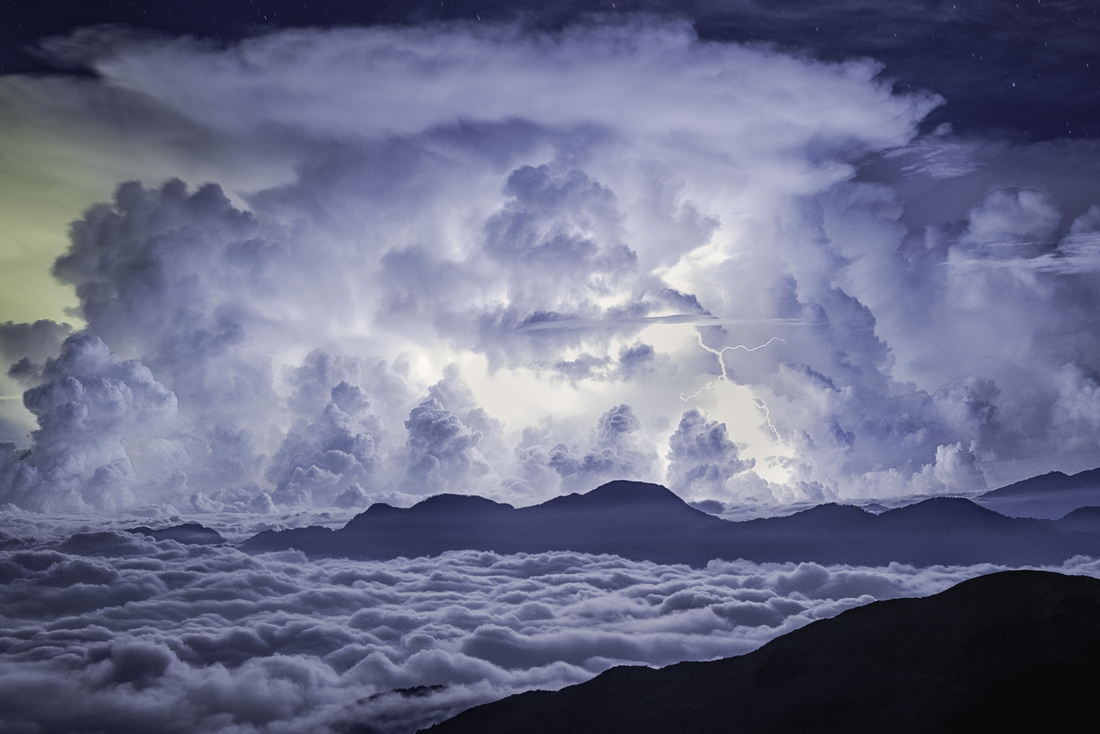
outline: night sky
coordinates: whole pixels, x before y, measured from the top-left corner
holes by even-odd
[[[930,593],[983,568],[875,569],[733,563],[692,570],[572,553],[531,559],[470,552],[398,563],[309,562],[293,552],[260,556],[117,535],[119,528],[197,520],[236,542],[264,529],[341,523],[377,501],[405,508],[434,493],[474,494],[522,507],[621,478],[655,482],[726,519],[781,514],[828,501],[895,506],[929,495],[969,496],[1048,471],[1079,472],[1100,462],[1100,15],[1090,2],[757,1],[703,2],[8,2],[0,19],[0,363],[0,575],[13,591],[0,597],[0,708],[47,731],[349,731],[353,721],[396,733],[512,691],[577,682],[622,661],[657,664],[740,653],[805,622],[875,598]],[[446,686],[420,699],[383,692],[416,685]]]

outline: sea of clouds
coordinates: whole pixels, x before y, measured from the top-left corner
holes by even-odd
[[[25,514],[6,521],[0,545],[0,731],[43,734],[84,732],[275,733],[411,732],[473,705],[532,688],[555,689],[585,680],[616,664],[662,665],[742,654],[781,634],[872,600],[932,594],[973,576],[999,570],[996,566],[914,568],[896,564],[880,568],[714,561],[698,569],[566,552],[508,555],[468,551],[434,557],[386,561],[308,560],[296,551],[252,556],[226,546],[192,546],[79,524],[80,520]],[[1100,562],[1077,557],[1052,570],[1100,577]],[[244,516],[222,516],[218,524],[231,536]]]

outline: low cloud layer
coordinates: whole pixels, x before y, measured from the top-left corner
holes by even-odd
[[[96,79],[4,78],[3,99],[69,145],[84,146],[145,180],[127,183],[72,225],[70,249],[54,263],[55,277],[74,288],[86,327],[0,323],[0,349],[24,398],[0,401],[6,436],[35,420],[38,429],[0,452],[0,504],[53,512],[254,512],[409,503],[436,492],[476,493],[522,506],[621,477],[665,482],[689,501],[763,507],[834,499],[972,492],[1045,470],[1091,467],[1100,441],[1100,356],[1092,314],[1100,190],[1051,172],[1071,165],[1087,181],[1088,141],[1016,145],[957,137],[946,126],[919,138],[916,127],[942,100],[924,92],[891,90],[872,59],[827,64],[757,46],[700,41],[686,24],[643,18],[589,21],[550,35],[494,24],[276,32],[222,47],[185,38],[148,40],[111,29],[88,30],[50,44],[50,53],[94,67]]]
[[[39,518],[37,534],[17,523],[7,523],[0,555],[0,615],[7,621],[0,642],[0,727],[14,732],[35,724],[40,732],[340,732],[352,730],[405,733],[474,704],[531,688],[552,689],[582,681],[617,663],[658,665],[741,654],[784,632],[872,600],[930,594],[996,567],[868,568],[714,562],[702,569],[633,562],[614,557],[563,553],[506,556],[454,551],[440,557],[385,562],[307,561],[296,552],[250,557],[230,547],[186,546],[110,530],[91,530],[71,535]],[[1074,559],[1060,570],[1100,576],[1096,562]]]

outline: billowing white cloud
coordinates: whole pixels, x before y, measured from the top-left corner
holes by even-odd
[[[59,540],[33,540],[16,523],[6,522],[8,548],[0,552],[0,616],[7,620],[0,634],[0,729],[63,732],[88,730],[188,732],[340,732],[359,727],[392,734],[407,733],[468,706],[530,688],[554,689],[587,679],[616,664],[662,665],[686,659],[704,660],[747,652],[780,634],[871,600],[930,594],[997,567],[870,568],[715,561],[700,569],[564,552],[511,555],[453,551],[438,557],[376,562],[308,561],[295,551],[251,557],[229,547],[188,546],[115,531],[82,532]],[[1096,562],[1076,558],[1059,570],[1100,576]],[[58,539],[67,525],[36,515]]]
[[[669,439],[669,455],[668,482],[671,489],[682,497],[703,499],[726,496],[726,482],[735,475],[753,468],[753,462],[740,459],[737,446],[728,438],[726,426],[715,421],[709,421],[697,410],[692,409],[683,413],[676,430]]]
[[[284,504],[303,504],[316,499],[320,503],[331,500],[338,491],[361,481],[369,486],[381,460],[377,451],[383,430],[379,419],[370,411],[371,403],[366,393],[357,385],[342,381],[331,388],[331,398],[316,421],[309,422],[300,419],[294,423],[267,467],[266,475],[275,485],[275,496]],[[354,492],[346,500],[353,500]]]
[[[154,378],[148,367],[136,360],[121,360],[97,337],[80,334],[65,339],[59,358],[47,360],[42,370],[42,383],[24,393],[24,405],[36,417],[39,428],[32,434],[35,449],[30,453],[9,450],[1,469],[0,501],[38,510],[80,512],[86,510],[116,511],[133,502],[132,493],[137,483],[148,480],[137,476],[124,442],[137,444],[171,424],[177,413],[177,397]]]
[[[623,404],[610,409],[599,418],[595,431],[584,444],[573,445],[559,443],[550,448],[546,455],[546,464],[560,476],[563,487],[581,491],[585,487],[598,485],[613,478],[643,478],[650,475],[652,465],[656,457],[654,451],[639,440],[636,436],[642,425],[629,405]]]

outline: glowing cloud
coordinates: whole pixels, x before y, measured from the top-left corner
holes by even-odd
[[[76,292],[86,329],[59,346],[65,327],[0,324],[3,352],[39,426],[29,442],[4,449],[0,503],[88,510],[153,505],[190,511],[369,504],[374,498],[470,491],[522,505],[622,475],[692,487],[693,497],[768,504],[825,498],[975,490],[1007,459],[1027,461],[1044,455],[1057,432],[1092,422],[1055,403],[1092,373],[1052,380],[1066,364],[1093,365],[1093,357],[1063,346],[1032,352],[1038,322],[1004,319],[995,338],[978,337],[1011,290],[1056,314],[1064,276],[1091,270],[1094,223],[1083,216],[1056,252],[1045,250],[1062,217],[1055,202],[1029,190],[997,191],[974,203],[964,230],[929,221],[925,249],[909,257],[898,196],[888,185],[853,178],[863,161],[943,182],[986,173],[979,164],[916,170],[909,161],[948,146],[952,157],[979,155],[944,132],[913,142],[917,122],[940,102],[933,95],[891,92],[870,60],[831,64],[735,44],[701,42],[686,24],[638,19],[575,25],[549,35],[491,24],[277,32],[221,47],[183,38],[151,40],[104,28],[52,42],[50,53],[94,67],[97,79],[3,78],[0,96],[70,148],[108,150],[116,179],[142,176],[79,218],[53,273]],[[69,379],[100,385],[130,363],[173,401],[173,416],[94,446],[60,433],[39,397]],[[66,358],[95,339],[104,372],[66,376]],[[75,399],[92,421],[128,421],[110,403]],[[18,434],[31,416],[4,400],[5,435]],[[938,338],[954,350],[933,365],[921,361]],[[56,474],[61,444],[83,463]],[[1046,374],[1040,394],[1019,392],[1033,373]],[[687,449],[712,435],[717,454]]]

